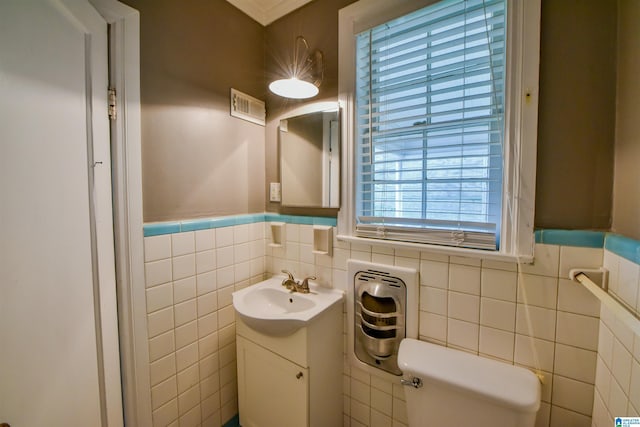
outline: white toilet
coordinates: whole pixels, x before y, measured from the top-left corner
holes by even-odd
[[[530,427],[534,425],[537,411],[540,405],[541,386],[538,377],[530,371],[526,369],[441,346],[413,339],[404,339],[399,346],[398,364],[404,375],[405,392],[409,426],[414,427],[469,426],[480,427]]]

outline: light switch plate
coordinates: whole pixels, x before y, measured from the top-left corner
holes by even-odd
[[[274,182],[270,183],[270,201],[273,202],[280,202],[281,200],[281,184],[277,182]]]

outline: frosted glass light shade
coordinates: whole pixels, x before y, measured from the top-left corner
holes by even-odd
[[[295,99],[300,99],[311,98],[319,93],[319,89],[312,83],[292,77],[293,78],[276,80],[269,85],[269,89],[274,93],[280,96]]]

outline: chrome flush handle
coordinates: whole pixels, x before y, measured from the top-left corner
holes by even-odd
[[[417,389],[422,387],[423,383],[421,379],[416,377],[412,377],[411,379],[406,379],[402,378],[400,381],[402,385],[409,386],[411,386]]]

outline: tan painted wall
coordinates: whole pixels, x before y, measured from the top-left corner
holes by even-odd
[[[268,120],[265,137],[266,145],[265,161],[266,165],[266,186],[271,182],[279,182],[277,138],[277,127],[280,119],[286,116],[288,111],[309,103],[323,101],[337,101],[338,91],[338,11],[356,0],[316,0],[283,17],[266,27],[265,55],[267,76],[267,83],[281,75],[281,62],[290,58],[295,39],[299,35],[303,35],[312,49],[320,49],[324,54],[324,80],[320,88],[320,94],[308,101],[293,101],[271,94],[267,95]],[[289,208],[270,202],[267,197],[265,207],[266,211],[293,214],[335,216],[338,209]],[[265,193],[269,188],[265,187]]]
[[[542,0],[541,78],[539,134],[536,203],[536,226],[550,228],[609,229],[611,218],[615,100],[615,1],[589,0]],[[272,74],[276,63],[274,53],[289,47],[297,34],[303,34],[312,46],[321,43],[325,50],[337,47],[337,7],[343,7],[353,1],[315,1],[267,27],[267,71]],[[267,182],[277,180],[276,126],[271,119],[277,120],[289,109],[300,104],[269,95],[268,102],[270,120],[266,130],[266,166]],[[318,99],[337,100],[337,61],[330,57],[325,70],[325,81]],[[287,211],[278,204],[267,202],[267,211]],[[293,213],[308,213],[304,210]],[[326,214],[333,211],[319,211]]]
[[[615,46],[616,0],[542,0],[539,127],[535,226],[547,228],[589,229],[608,229],[610,225],[612,192],[615,103]]]
[[[145,221],[152,221],[266,211],[298,214],[335,215],[336,210],[284,208],[268,201],[268,182],[278,182],[277,122],[289,111],[305,103],[286,100],[267,93],[266,83],[277,75],[278,62],[290,55],[296,35],[304,35],[312,48],[319,48],[325,53],[325,78],[319,94],[312,102],[337,99],[337,38],[338,10],[354,0],[316,0],[264,28],[223,0],[124,0],[141,12],[141,68],[143,113],[143,173]],[[616,0],[543,0],[540,109],[536,204],[536,227],[608,229],[611,223],[615,108],[615,48]],[[265,128],[232,118],[228,114],[228,90],[233,87],[267,101],[268,122]],[[617,192],[621,194],[634,192],[623,183],[635,183],[632,178],[622,178],[635,169],[618,160]],[[624,220],[628,202],[617,197],[616,226],[633,221],[634,213]],[[618,133],[635,122],[619,117]],[[638,159],[640,154],[634,153],[620,159]],[[631,147],[625,141],[619,141],[620,150]]]
[[[232,87],[264,100],[264,28],[224,0],[123,0],[141,12],[141,81],[144,221],[155,221],[259,212],[264,210],[265,197],[264,172],[264,128],[229,116],[229,91]]]
[[[640,239],[640,1],[634,0],[619,0],[618,7],[617,107],[616,126],[615,159],[613,201],[613,231],[635,239]]]

